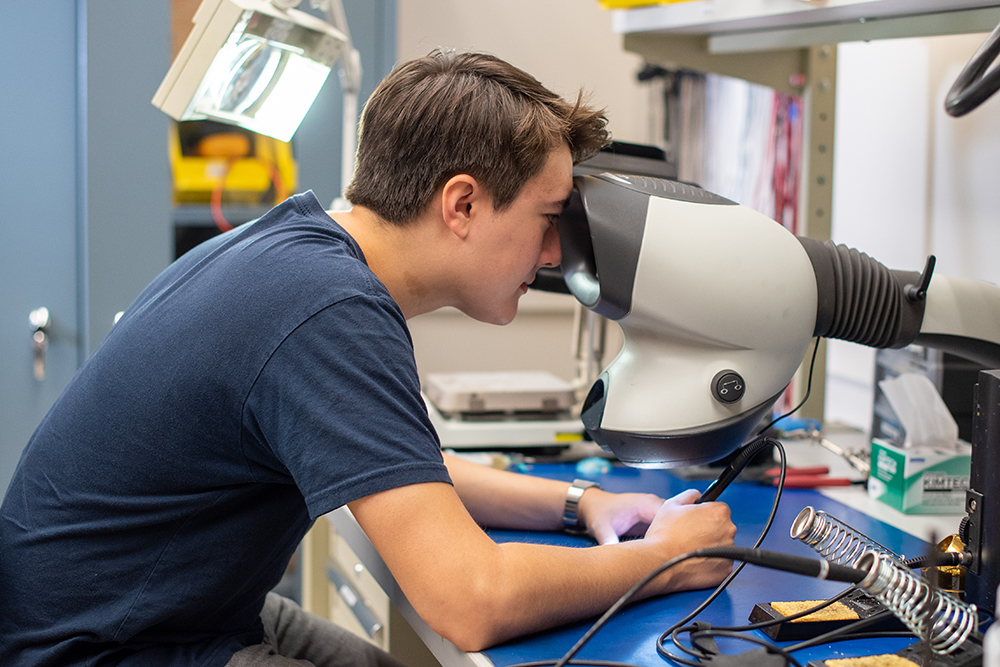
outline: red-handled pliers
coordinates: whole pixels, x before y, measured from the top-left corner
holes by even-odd
[[[811,488],[831,486],[847,486],[864,483],[864,480],[854,480],[844,477],[828,477],[829,467],[825,466],[817,466],[815,467],[795,468],[787,467],[784,483],[785,488]],[[776,467],[765,471],[764,477],[773,486],[777,486],[780,474],[780,468]]]

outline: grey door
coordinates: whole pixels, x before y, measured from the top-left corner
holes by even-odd
[[[5,492],[19,456],[32,432],[81,364],[111,328],[115,312],[125,309],[147,282],[166,266],[172,255],[170,182],[167,148],[168,118],[149,103],[169,64],[170,5],[166,2],[121,2],[117,0],[5,0],[0,5],[0,495]],[[45,306],[51,315],[43,380],[35,377],[30,312]]]
[[[79,230],[79,117],[77,111],[77,72],[76,3],[66,0],[42,3],[26,2],[5,3],[0,11],[0,132],[0,352],[0,492],[6,488],[23,446],[34,428],[76,370],[81,354],[78,234]],[[41,306],[49,309],[52,321],[43,381],[35,379],[30,312]]]

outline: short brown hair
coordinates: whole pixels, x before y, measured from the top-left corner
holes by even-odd
[[[568,144],[575,164],[595,155],[609,140],[604,112],[585,106],[582,91],[574,104],[564,100],[523,71],[492,55],[439,50],[396,67],[380,84],[366,104],[361,119],[356,174],[344,194],[352,204],[367,207],[390,223],[405,224],[423,212],[439,187],[456,174],[467,173],[477,179],[490,195],[495,208],[501,210],[514,202],[526,182],[541,172],[551,151],[564,142]]]

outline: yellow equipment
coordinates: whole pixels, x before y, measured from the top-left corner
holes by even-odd
[[[297,188],[297,168],[290,144],[242,129],[209,121],[184,121],[173,123],[170,128],[170,159],[173,175],[174,203],[207,203],[221,200],[223,195],[227,203],[250,205],[277,203]]]

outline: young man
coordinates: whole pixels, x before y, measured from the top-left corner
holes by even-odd
[[[432,628],[465,650],[477,650],[518,635],[601,612],[641,577],[672,556],[701,547],[731,544],[735,531],[725,504],[694,505],[695,491],[665,501],[654,496],[587,490],[578,501],[581,523],[602,545],[587,549],[493,543],[479,525],[560,530],[568,485],[492,470],[443,456],[423,405],[406,318],[451,305],[479,320],[508,323],[538,268],[560,263],[557,220],[571,192],[571,165],[597,151],[607,138],[601,113],[561,100],[525,73],[489,55],[438,53],[402,65],[387,77],[365,107],[351,211],[327,214],[310,193],[293,197],[256,222],[211,240],[179,259],[144,290],[64,393],[28,444],[0,511],[0,648],[5,665],[322,665],[391,663],[390,659],[269,594],[305,531],[318,516],[347,504],[415,607]],[[643,592],[647,595],[716,584],[730,570],[728,561],[690,561],[662,575]],[[617,543],[630,528],[645,531],[645,539]]]

